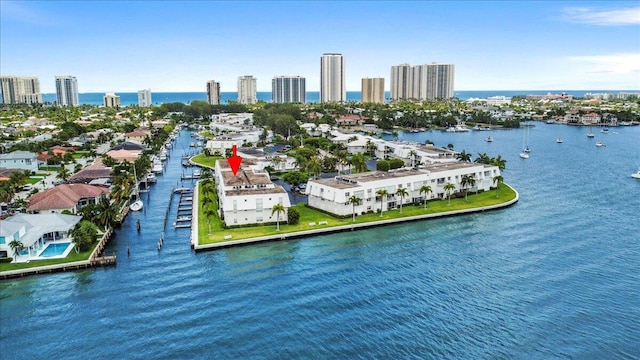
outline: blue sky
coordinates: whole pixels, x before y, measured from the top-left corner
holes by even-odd
[[[217,1],[2,1],[0,5],[0,75],[39,76],[42,93],[55,92],[54,75],[75,75],[81,92],[128,92],[151,87],[153,92],[174,91],[205,91],[207,79],[221,81],[221,91],[236,91],[238,75],[256,76],[259,91],[270,91],[272,76],[297,75],[307,77],[307,91],[319,91],[320,56],[327,51],[345,55],[347,90],[359,91],[362,77],[383,77],[388,91],[391,66],[403,63],[420,64],[435,62],[455,64],[455,90],[640,90],[640,1],[567,1],[442,1],[376,2],[300,1],[223,2]]]

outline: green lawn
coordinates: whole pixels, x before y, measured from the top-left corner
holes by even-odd
[[[40,166],[39,169],[41,171],[47,171],[56,172],[61,168],[58,166]]]
[[[58,264],[74,262],[79,261],[88,260],[90,255],[98,244],[98,241],[96,241],[89,250],[83,252],[77,253],[73,249],[66,258],[62,259],[33,260],[28,263],[0,263],[0,272],[14,270],[30,268],[42,266]]]
[[[203,214],[201,200],[198,209],[198,243],[201,245],[225,241],[224,236],[232,235],[232,240],[236,240],[264,236],[352,224],[352,218],[337,218],[331,215],[312,209],[302,204],[293,206],[300,214],[299,225],[288,225],[281,220],[280,231],[276,231],[276,224],[269,224],[258,226],[224,229],[221,221],[217,214],[211,218],[211,233],[209,233],[209,223]],[[514,199],[516,195],[515,191],[507,185],[501,184],[498,198],[495,190],[488,191],[478,194],[469,194],[467,202],[464,198],[452,199],[450,206],[447,200],[432,200],[427,203],[427,209],[422,205],[404,205],[401,214],[400,209],[385,211],[382,217],[377,213],[373,213],[357,216],[354,223],[358,224],[382,220],[387,220],[420,215],[440,213],[450,211],[468,209],[504,203]],[[317,225],[322,221],[327,221],[328,225]],[[265,209],[265,213],[270,215],[270,210]],[[201,192],[198,199],[202,199]],[[376,202],[375,206],[379,206],[379,202]],[[317,223],[313,227],[310,223]]]
[[[30,177],[27,181],[27,183],[33,185],[41,181],[44,178],[38,177]]]
[[[193,162],[200,165],[211,168],[215,168],[215,162],[220,159],[223,159],[223,157],[211,156],[207,156],[204,154],[200,154],[195,156],[190,160]]]

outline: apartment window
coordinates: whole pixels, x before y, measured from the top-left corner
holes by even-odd
[[[256,220],[256,222],[263,222],[263,218],[261,217],[257,217]]]
[[[26,159],[25,161],[26,165],[31,165],[32,162],[31,159]]]
[[[346,192],[345,195],[345,197],[350,197],[350,192]]]
[[[262,212],[263,210],[263,199],[259,198],[260,199],[256,199],[256,212]]]
[[[233,200],[233,212],[234,214],[237,213],[237,200]]]

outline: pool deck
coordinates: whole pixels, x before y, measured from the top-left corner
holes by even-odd
[[[49,265],[0,272],[0,280],[3,280],[41,274],[69,271],[91,268],[99,266],[107,266],[116,264],[116,255],[98,257],[112,233],[112,229],[108,229],[103,235],[98,244],[87,260]]]
[[[259,237],[236,240],[232,240],[202,245],[198,245],[198,237],[197,208],[194,210],[193,223],[191,234],[191,247],[197,252],[214,250],[236,246],[246,245],[265,242],[304,238],[304,237],[348,231],[353,231],[394,224],[424,220],[429,219],[455,216],[501,209],[511,206],[519,201],[519,194],[512,186],[511,188],[515,193],[515,198],[506,202],[494,205],[451,211],[392,219],[387,220],[373,221],[365,223],[353,224],[314,229],[296,232],[277,234]],[[198,191],[194,191],[194,204],[197,204],[197,195]]]

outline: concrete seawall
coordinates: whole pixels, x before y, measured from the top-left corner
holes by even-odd
[[[311,236],[341,232],[358,230],[394,224],[446,217],[496,210],[508,207],[513,205],[519,201],[519,194],[516,190],[512,188],[516,195],[514,199],[504,203],[493,205],[474,208],[414,216],[395,219],[368,222],[366,223],[345,225],[287,233],[237,240],[233,240],[210,244],[198,245],[198,232],[196,227],[192,234],[192,246],[196,252],[205,251],[209,251],[223,248],[246,245],[264,242],[297,239]]]

